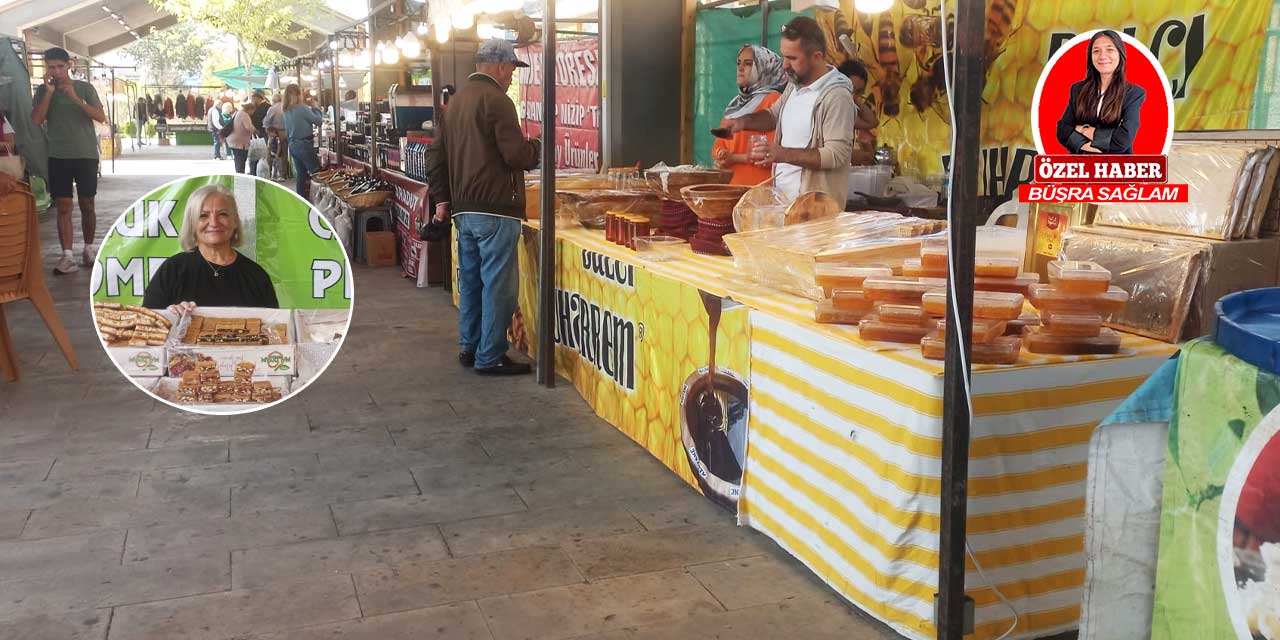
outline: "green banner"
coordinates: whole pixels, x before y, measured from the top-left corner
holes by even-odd
[[[92,288],[94,300],[140,304],[149,280],[166,258],[181,252],[179,234],[188,197],[198,188],[215,182],[233,190],[241,221],[242,243],[237,250],[263,267],[272,280],[281,308],[316,309],[349,309],[354,289],[346,257],[326,218],[291,191],[279,185],[247,176],[218,175],[193,177],[165,185],[149,193],[124,212],[104,241],[100,262],[94,266]]]
[[[1168,442],[1151,640],[1273,640],[1280,637],[1280,501],[1280,413],[1271,413],[1280,402],[1280,378],[1237,359],[1207,339],[1184,344],[1178,369],[1175,402]]]
[[[748,44],[760,44],[762,29],[768,36],[768,47],[777,52],[781,46],[781,27],[797,15],[812,15],[812,9],[802,14],[789,11],[790,2],[770,2],[769,25],[765,31],[759,7],[701,9],[697,13],[695,52],[694,139],[695,162],[707,166],[714,166],[711,150],[714,139],[709,130],[719,126],[726,107],[738,91],[735,75],[736,57],[742,46]]]

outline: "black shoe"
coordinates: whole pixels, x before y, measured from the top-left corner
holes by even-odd
[[[532,372],[532,366],[527,363],[517,362],[513,361],[504,355],[499,364],[489,367],[475,369],[476,373],[481,375],[492,376],[527,375]]]
[[[473,368],[475,364],[475,354],[467,352],[459,352],[459,363],[465,367]]]

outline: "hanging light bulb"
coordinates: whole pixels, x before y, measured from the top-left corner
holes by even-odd
[[[347,85],[345,78],[340,77],[339,80],[338,84],[339,88],[346,89],[348,85]]]
[[[375,65],[379,65],[383,64],[383,49],[379,48],[375,51],[374,62]]]
[[[388,47],[383,53],[383,60],[385,64],[390,65],[398,64],[400,60],[400,53],[398,49],[394,47]]]
[[[471,11],[469,7],[464,7],[452,16],[453,26],[460,30],[469,30],[475,25],[475,15]]]
[[[421,56],[422,50],[421,44],[417,38],[412,36],[406,36],[405,41],[400,49],[405,58],[415,59]]]
[[[425,35],[429,32],[429,28],[426,22],[419,22],[416,27],[416,32],[420,35]]]
[[[481,40],[486,40],[498,37],[498,29],[489,23],[481,23],[477,25],[477,37]]]
[[[435,38],[439,44],[444,44],[448,42],[450,34],[450,25],[444,21],[435,23]]]
[[[332,39],[329,43],[329,48],[332,50],[337,50],[339,46],[337,41]]]
[[[856,10],[863,13],[872,14],[884,12],[892,7],[893,0],[855,0],[855,6]]]

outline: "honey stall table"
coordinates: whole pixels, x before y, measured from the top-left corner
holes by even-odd
[[[600,416],[629,435],[696,488],[709,492],[680,446],[679,390],[671,385],[708,357],[705,312],[689,300],[701,291],[732,300],[721,314],[717,363],[742,378],[749,391],[744,470],[737,497],[738,521],[769,536],[857,606],[909,638],[936,638],[932,618],[938,574],[943,395],[943,363],[921,358],[918,346],[863,342],[854,327],[815,324],[813,301],[753,285],[736,276],[731,258],[686,253],[674,262],[650,262],[604,239],[603,233],[576,227],[557,232],[557,366]],[[1012,638],[1033,638],[1077,627],[1084,574],[1084,515],[1087,444],[1096,425],[1175,350],[1173,346],[1126,334],[1119,356],[1045,356],[1024,352],[1018,366],[974,366],[968,519],[969,542],[986,574],[1019,611],[1019,625]],[[580,316],[565,313],[564,304],[597,308],[599,318],[651,317],[634,352],[649,376],[631,389],[612,382],[591,352],[565,346],[565,336]],[[976,602],[976,638],[996,638],[1012,624],[1012,615],[968,563],[967,590]],[[527,335],[536,336],[537,223],[527,223],[521,253],[520,306]]]

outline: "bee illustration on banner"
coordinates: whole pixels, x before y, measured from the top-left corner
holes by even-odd
[[[986,15],[984,42],[984,71],[989,73],[994,63],[1005,50],[1005,45],[1018,29],[1014,25],[1018,7],[1017,0],[991,0]]]
[[[899,114],[899,95],[901,84],[898,53],[892,18],[886,14],[882,14],[878,19],[876,60],[882,73],[878,80],[878,87],[880,95],[882,113],[887,116],[894,117]]]

